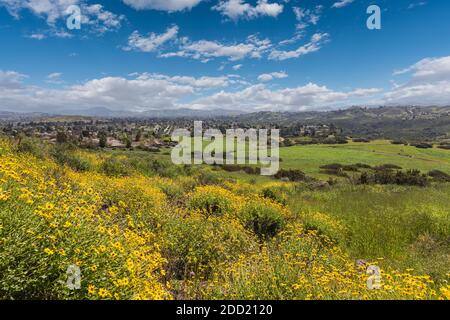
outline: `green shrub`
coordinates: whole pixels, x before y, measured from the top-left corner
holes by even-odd
[[[195,191],[189,195],[188,204],[188,208],[193,210],[197,210],[208,217],[211,216],[221,216],[232,212],[235,204],[236,198],[230,191],[217,186],[201,186],[197,187]]]
[[[286,170],[282,169],[278,171],[278,172],[274,177],[277,179],[287,178],[291,181],[304,181],[308,180],[308,178],[304,172],[300,170]]]
[[[278,188],[272,187],[265,187],[261,192],[262,196],[265,198],[267,198],[279,203],[286,206],[287,200],[286,194],[283,191]]]
[[[286,223],[284,214],[282,210],[276,206],[270,205],[261,201],[255,201],[245,205],[239,212],[239,217],[246,228],[254,232],[260,240],[267,240],[278,234],[284,227]]]
[[[246,231],[239,223],[232,220],[224,223],[216,218],[208,219],[202,217],[194,216],[193,217],[170,219],[167,224],[163,225],[162,235],[163,243],[162,251],[168,262],[168,272],[169,276],[179,279],[198,277],[208,278],[212,271],[216,270],[219,264],[237,259],[238,256],[256,247],[256,243]]]
[[[76,154],[73,146],[65,144],[61,144],[54,147],[51,153],[56,162],[61,165],[66,165],[73,169],[73,170],[81,172],[90,170],[91,166],[90,162]]]
[[[418,170],[397,171],[395,172],[391,170],[378,170],[371,174],[366,173],[362,173],[358,179],[357,178],[357,183],[362,184],[383,184],[381,185],[389,184],[419,186],[423,187],[428,185],[428,181],[427,176],[423,174]]]
[[[28,153],[33,155],[41,159],[45,157],[45,148],[40,140],[36,139],[28,138],[22,138],[17,146],[17,151],[21,153]]]
[[[131,174],[131,170],[129,166],[124,162],[114,158],[108,158],[102,163],[101,167],[101,171],[105,174],[109,176],[113,176],[118,177],[123,176],[127,176]]]
[[[450,182],[450,175],[449,175],[446,173],[439,170],[433,170],[429,172],[428,175],[429,176],[433,178],[438,181],[449,182]]]

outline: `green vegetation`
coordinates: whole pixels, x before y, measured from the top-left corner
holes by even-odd
[[[170,163],[170,149],[153,152],[134,150],[84,150],[63,142],[55,145],[24,139],[20,142],[0,140],[0,298],[9,299],[450,299],[450,208],[448,204],[450,197],[450,154],[444,148],[421,149],[383,141],[361,142],[338,145],[307,145],[282,148],[282,169],[278,178],[265,177],[238,167],[224,168],[220,166],[176,166]],[[81,290],[72,292],[65,285],[69,265],[80,266],[83,278]],[[382,270],[382,290],[369,290],[366,285],[368,265],[378,265]],[[364,175],[368,178],[365,184],[357,180]]]

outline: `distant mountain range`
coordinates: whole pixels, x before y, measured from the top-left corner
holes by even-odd
[[[42,117],[63,116],[83,116],[101,118],[206,118],[228,116],[235,116],[245,113],[240,111],[218,109],[212,110],[198,110],[186,109],[164,110],[151,110],[143,112],[121,111],[116,111],[101,107],[96,107],[84,110],[72,110],[54,111],[44,112],[46,113],[35,112],[31,113],[27,112],[22,113],[5,111],[0,111],[0,120],[7,121],[24,120]]]
[[[332,124],[343,129],[346,135],[374,138],[386,137],[395,138],[399,137],[415,139],[441,137],[450,137],[450,106],[444,107],[433,107],[397,106],[395,107],[354,107],[334,111],[314,112],[266,112],[248,113],[241,111],[232,111],[219,109],[213,110],[194,110],[188,109],[166,110],[157,110],[142,112],[119,112],[104,108],[93,108],[86,110],[71,110],[62,112],[34,113],[28,113],[0,112],[0,121],[27,121],[43,118],[50,118],[56,116],[85,116],[95,118],[153,118],[216,119],[223,121],[230,121],[248,126],[259,125],[277,125],[288,126],[296,124]]]

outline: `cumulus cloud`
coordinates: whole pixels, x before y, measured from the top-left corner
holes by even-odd
[[[252,19],[263,16],[276,17],[283,12],[284,6],[278,3],[269,3],[268,0],[258,0],[255,7],[243,0],[222,0],[216,5],[212,9],[219,12],[224,16],[235,21],[242,18],[245,19]]]
[[[25,85],[21,82],[26,76],[13,71],[0,71],[0,104],[4,110],[56,112],[66,110],[78,110],[89,109],[93,107],[104,107],[117,111],[142,111],[158,109],[192,108],[199,109],[214,109],[218,108],[235,109],[251,111],[262,110],[303,110],[327,108],[339,105],[344,105],[353,98],[364,97],[379,91],[375,89],[358,89],[346,92],[335,91],[323,86],[311,83],[303,86],[273,90],[267,88],[262,84],[255,85],[247,83],[237,75],[214,77],[167,76],[162,74],[140,73],[135,73],[127,77],[106,77],[87,81],[82,84],[53,89]],[[55,73],[49,75],[49,79],[59,79],[61,74]],[[272,77],[285,77],[284,72],[272,73]],[[227,93],[224,89],[233,86]],[[243,90],[238,88],[244,86]]]
[[[282,111],[287,110],[293,111],[314,110],[321,110],[345,105],[351,103],[352,99],[361,97],[363,90],[365,95],[371,95],[379,92],[379,89],[357,89],[352,91],[344,92],[331,90],[325,86],[321,86],[313,83],[309,83],[306,85],[292,88],[288,88],[277,90],[270,90],[262,84],[250,86],[238,92],[229,92],[221,91],[211,96],[198,99],[190,104],[191,107],[198,109],[206,109],[212,106],[225,109],[242,109],[251,111],[262,110]]]
[[[437,58],[427,58],[399,71],[395,72],[395,76],[407,77],[405,84],[397,84],[391,89],[386,91],[376,88],[359,88],[344,90],[335,90],[324,85],[314,83],[272,90],[263,83],[257,84],[248,83],[237,75],[192,77],[192,76],[172,76],[150,73],[136,73],[126,77],[106,77],[87,81],[81,84],[52,89],[35,86],[26,85],[22,82],[27,76],[15,71],[0,71],[0,106],[5,110],[40,111],[55,112],[59,110],[88,109],[94,107],[104,107],[118,111],[141,111],[157,109],[191,108],[198,109],[214,109],[219,108],[250,111],[267,110],[277,111],[284,110],[294,111],[311,110],[323,110],[344,107],[357,104],[368,104],[372,101],[389,105],[450,105],[450,56]],[[259,75],[259,80],[263,82],[286,77],[286,73],[281,71]],[[49,74],[48,79],[60,79],[61,73]]]
[[[393,104],[435,105],[450,105],[450,56],[436,58],[428,58],[421,60],[405,69],[399,70],[394,72],[394,76],[405,75],[410,77],[406,83],[401,85],[395,85],[393,89],[385,95],[386,103]]]
[[[258,81],[265,82],[271,81],[274,79],[280,79],[287,78],[288,76],[288,74],[286,72],[282,71],[278,72],[274,72],[266,74],[262,74],[258,76]]]
[[[145,52],[151,52],[155,51],[159,48],[165,43],[176,38],[179,30],[178,26],[174,25],[175,26],[169,27],[163,34],[150,33],[146,36],[140,35],[138,31],[134,31],[128,38],[128,46],[123,49],[126,51],[133,50]]]
[[[28,86],[19,88],[12,90],[0,87],[0,103],[5,110],[55,112],[74,109],[79,110],[88,109],[94,107],[106,107],[112,110],[119,110],[139,111],[163,108],[174,108],[178,99],[186,95],[192,94],[196,91],[192,86],[177,84],[169,80],[149,78],[150,79],[128,79],[120,77],[107,77],[88,81],[83,84],[60,89],[48,89]]]
[[[311,38],[309,42],[301,46],[295,50],[286,51],[284,50],[274,50],[270,52],[269,59],[272,60],[285,60],[295,58],[311,53],[319,51],[324,43],[329,40],[329,35],[326,33],[315,33]]]
[[[128,5],[137,10],[156,10],[172,12],[176,11],[189,10],[197,5],[204,0],[123,0],[124,3]]]
[[[2,110],[19,111],[32,111],[55,112],[66,110],[83,110],[95,107],[104,107],[117,111],[142,111],[158,109],[171,109],[179,107],[182,99],[194,97],[203,92],[226,87],[230,84],[239,83],[235,76],[205,77],[174,76],[146,73],[135,73],[127,77],[106,77],[87,81],[83,84],[68,86],[57,89],[51,89],[34,86],[26,86],[22,82],[26,76],[14,71],[0,71],[0,105]],[[47,75],[47,81],[59,81],[61,76],[60,72]]]
[[[353,0],[342,0],[335,2],[332,6],[332,8],[341,8],[345,7],[355,1]]]

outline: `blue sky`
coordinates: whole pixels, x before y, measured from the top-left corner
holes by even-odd
[[[385,105],[410,104],[417,105],[450,104],[450,2],[435,0],[333,0],[327,1],[301,0],[116,0],[0,0],[0,35],[3,45],[0,51],[0,110],[25,111],[51,111],[105,107],[115,110],[130,110],[137,111],[180,108],[213,109],[217,108],[252,111],[265,110],[279,111],[324,110],[357,105]],[[374,4],[381,8],[381,30],[369,30],[366,25],[368,6]],[[80,30],[68,30],[66,23],[68,17],[67,8],[71,5],[80,6],[82,17]]]

